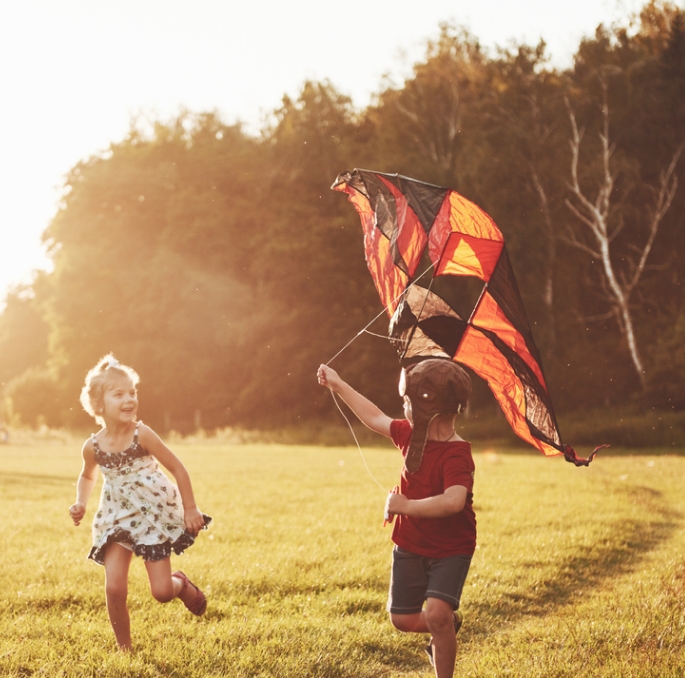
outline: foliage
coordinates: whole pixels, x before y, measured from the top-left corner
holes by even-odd
[[[297,98],[286,97],[258,138],[247,135],[239,125],[225,125],[215,113],[184,113],[145,132],[134,124],[126,138],[74,167],[66,179],[62,204],[45,234],[54,262],[54,272],[40,276],[30,288],[11,291],[0,319],[0,380],[3,402],[12,394],[11,410],[25,422],[47,421],[78,428],[91,423],[75,404],[85,371],[109,350],[141,373],[142,417],[164,432],[232,427],[270,428],[338,417],[335,407],[313,378],[318,364],[331,359],[379,313],[371,331],[383,335],[385,317],[365,266],[358,219],[351,206],[329,188],[338,173],[356,166],[403,174],[456,189],[488,211],[502,229],[544,362],[552,399],[559,411],[584,411],[613,404],[682,409],[685,383],[678,346],[685,296],[682,260],[685,255],[685,197],[682,155],[672,177],[681,182],[656,234],[628,309],[644,365],[644,390],[632,367],[625,326],[605,298],[600,262],[568,241],[577,218],[568,207],[572,133],[566,101],[584,135],[579,161],[579,189],[591,198],[602,167],[603,96],[606,91],[614,183],[610,217],[620,236],[611,242],[611,264],[623,283],[633,277],[634,252],[644,247],[655,187],[685,138],[685,12],[672,3],[651,0],[637,16],[580,41],[573,68],[563,72],[549,66],[544,44],[511,46],[490,56],[465,29],[443,24],[405,82],[384,85],[370,107],[360,112],[329,82],[305,82]],[[381,339],[365,336],[343,352],[334,364],[352,383],[392,415],[400,412],[395,386],[398,368],[392,348]],[[474,410],[491,410],[493,401],[483,384],[476,384]]]
[[[653,348],[653,359],[654,367],[648,388],[650,398],[656,402],[660,407],[681,410],[685,410],[685,391],[682,386],[685,381],[685,313],[681,313],[670,331],[665,331],[658,339]]]
[[[8,383],[5,390],[11,405],[12,412],[16,414],[14,423],[18,423],[35,427],[43,425],[58,427],[64,419],[69,419],[69,414],[63,410],[67,402],[63,391],[49,370],[39,367],[30,367]]]
[[[48,355],[48,346],[47,337],[48,327],[38,306],[34,289],[38,289],[44,280],[42,276],[34,282],[33,287],[23,286],[9,290],[5,300],[5,307],[0,317],[0,386],[5,385],[30,367],[44,363]]]
[[[151,598],[142,562],[132,562],[129,595],[135,653],[117,654],[105,609],[103,571],[85,557],[90,545],[89,521],[99,492],[93,494],[85,524],[74,529],[67,514],[80,464],[80,440],[65,439],[0,446],[3,567],[0,576],[0,674],[9,678],[32,675],[77,678],[94,676],[203,678],[211,676],[260,677],[365,678],[433,675],[423,652],[426,636],[399,633],[392,628],[385,613],[391,547],[388,529],[381,528],[384,494],[368,477],[356,448],[174,443],[173,448],[190,470],[200,507],[215,518],[210,530],[182,557],[172,557],[172,567],[180,567],[209,594],[207,615],[194,619],[177,600],[163,606]],[[458,674],[476,677],[623,676],[681,676],[685,646],[685,538],[682,481],[685,458],[658,450],[642,455],[608,452],[587,468],[576,469],[563,461],[530,454],[508,454],[492,447],[476,449],[475,503],[480,537],[461,603],[466,619],[459,636]],[[372,472],[385,487],[392,487],[399,471],[397,452],[370,448],[363,450]]]

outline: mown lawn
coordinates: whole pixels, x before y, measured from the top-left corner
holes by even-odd
[[[173,447],[189,467],[201,509],[214,516],[214,524],[185,555],[173,561],[204,588],[210,600],[206,616],[194,619],[177,600],[163,607],[149,596],[143,563],[132,564],[130,604],[136,652],[129,656],[117,653],[104,607],[103,569],[85,559],[90,543],[89,526],[73,528],[67,514],[79,468],[80,441],[44,441],[0,445],[0,498],[2,561],[0,572],[0,676],[22,676],[251,677],[327,677],[432,676],[422,650],[426,637],[403,635],[391,628],[385,613],[390,554],[389,528],[381,528],[384,493],[368,476],[356,448],[176,443]],[[480,539],[462,602],[466,620],[461,632],[457,675],[490,678],[500,676],[685,676],[685,458],[649,449],[633,456],[623,449],[604,453],[588,468],[577,469],[559,458],[476,447],[476,506]],[[371,471],[386,488],[394,486],[399,469],[399,455],[390,449],[364,449]],[[89,507],[88,524],[96,507],[98,487]]]

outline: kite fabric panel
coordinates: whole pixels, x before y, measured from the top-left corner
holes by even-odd
[[[542,368],[540,356],[532,335],[501,232],[491,218],[477,206],[453,190],[424,183],[399,175],[356,169],[341,173],[332,186],[333,190],[344,192],[359,214],[363,230],[366,261],[381,300],[390,317],[389,336],[396,347],[403,365],[434,357],[451,359],[470,368],[487,382],[512,428],[518,436],[548,456],[560,454],[577,466],[588,465],[600,448],[596,448],[588,459],[579,458],[573,449],[562,442]]]

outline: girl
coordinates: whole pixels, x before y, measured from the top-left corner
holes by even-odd
[[[193,614],[202,615],[206,609],[206,596],[180,571],[171,573],[170,558],[171,550],[179,554],[193,544],[200,530],[206,528],[212,518],[201,513],[196,505],[188,472],[180,460],[149,427],[136,419],[138,404],[136,387],[139,381],[137,373],[108,354],[88,372],[80,399],[84,408],[103,428],[85,442],[82,449],[83,467],[77,483],[77,500],[68,510],[76,527],[86,514],[86,507],[96,481],[98,465],[104,478],[99,508],[93,522],[93,546],[88,557],[105,567],[107,610],[119,648],[125,651],[131,650],[130,622],[127,604],[128,574],[132,553],[144,559],[153,598],[164,603],[178,597]],[[159,470],[158,461],[174,476],[177,487]]]

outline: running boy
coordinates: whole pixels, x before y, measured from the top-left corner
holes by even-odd
[[[471,393],[471,381],[465,370],[451,360],[432,358],[415,364],[402,371],[400,386],[406,420],[393,420],[348,384],[330,367],[321,365],[318,371],[318,382],[340,396],[367,427],[391,439],[402,452],[404,460],[401,476],[400,492],[389,494],[386,504],[386,515],[397,516],[392,536],[394,544],[388,607],[392,624],[400,631],[432,634],[426,649],[438,678],[452,678],[456,660],[456,633],[461,625],[460,598],[476,543],[476,523],[472,499],[474,464],[469,443],[458,436],[454,429],[454,419],[465,407]]]

